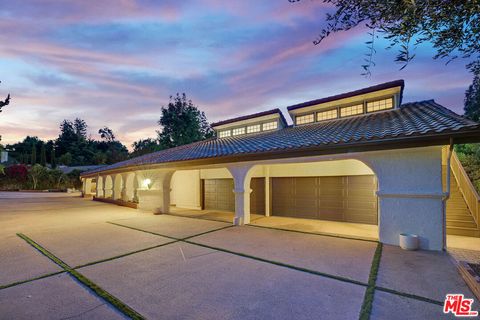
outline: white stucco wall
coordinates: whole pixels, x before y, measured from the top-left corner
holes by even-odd
[[[171,203],[181,208],[194,209],[201,209],[200,198],[201,200],[200,189],[200,170],[182,170],[175,172],[172,178],[171,191]]]
[[[421,249],[442,250],[443,246],[443,232],[442,171],[442,156],[441,147],[429,147],[366,153],[360,157],[371,166],[377,175],[379,186],[379,238],[383,243],[399,245],[399,233],[411,233],[420,235],[420,245]]]

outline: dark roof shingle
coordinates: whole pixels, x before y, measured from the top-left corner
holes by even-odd
[[[419,102],[406,103],[398,109],[352,117],[319,122],[307,125],[288,127],[280,130],[218,139],[211,139],[153,153],[134,158],[105,167],[101,171],[117,169],[124,167],[153,164],[231,156],[237,156],[266,153],[283,150],[296,150],[309,147],[323,147],[327,148],[332,145],[345,145],[360,144],[364,142],[379,141],[386,139],[395,139],[399,140],[414,136],[422,137],[426,135],[474,130],[478,130],[480,139],[480,124],[473,122],[458,115],[431,100]],[[96,171],[91,171],[83,175],[91,174]]]

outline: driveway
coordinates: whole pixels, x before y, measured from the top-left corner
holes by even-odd
[[[34,196],[0,193],[0,319],[119,319],[131,317],[154,319],[358,319],[361,315],[368,319],[443,319],[442,306],[445,293],[463,293],[470,298],[474,297],[461,279],[447,254],[436,252],[408,252],[370,240],[345,238],[255,226],[232,227],[229,223],[168,215],[150,215],[131,209],[74,197]]]

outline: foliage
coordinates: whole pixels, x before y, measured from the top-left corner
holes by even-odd
[[[64,165],[66,166],[70,166],[72,162],[72,155],[68,152],[64,154],[59,158],[59,162]]]
[[[359,0],[324,0],[324,2],[335,6],[335,12],[326,14],[327,26],[320,33],[314,44],[319,44],[326,38],[336,32],[349,30],[358,26],[366,26],[370,31],[371,39],[366,44],[369,51],[366,62],[363,66],[365,75],[369,75],[374,47],[374,42],[379,34],[390,43],[387,48],[400,47],[395,60],[402,65],[402,69],[415,57],[414,50],[419,44],[427,42],[432,43],[435,51],[434,58],[448,58],[448,62],[459,57],[479,59],[480,50],[480,1],[455,1],[449,0],[429,1],[425,0],[409,1],[388,0],[384,1],[373,0],[369,1]],[[289,2],[297,2],[301,0],[289,0]],[[475,62],[468,66],[474,68]]]
[[[5,168],[5,175],[0,175],[0,190],[38,189],[45,190],[64,190],[68,188],[81,188],[81,181],[79,177],[81,171],[77,170],[74,170],[68,174],[65,174],[61,171],[57,169],[49,169],[38,164],[37,164],[29,168],[24,165],[12,165]]]
[[[27,179],[28,173],[28,167],[22,164],[18,164],[20,165],[13,165],[6,168],[5,169],[5,175],[9,178],[15,179],[21,182],[23,182]]]
[[[162,115],[158,123],[162,126],[162,130],[158,134],[160,145],[166,148],[174,147],[200,141],[213,136],[213,131],[207,121],[204,112],[202,112],[195,106],[193,104],[191,100],[187,100],[185,93],[181,95],[177,93],[175,97],[171,96],[169,104],[165,107],[162,107]]]
[[[53,148],[51,149],[50,158],[50,164],[52,169],[55,169],[57,165],[56,164],[56,159],[55,148]]]
[[[36,145],[34,142],[32,145],[31,158],[31,162],[29,162],[33,165],[37,163],[36,158],[37,151],[36,149]]]
[[[46,165],[46,151],[45,144],[42,144],[40,154],[40,164],[45,167]]]
[[[6,98],[4,98],[6,99],[2,101],[1,99],[0,101],[0,112],[2,112],[2,108],[10,103],[10,94],[8,94]]]
[[[162,150],[162,148],[159,143],[158,140],[150,138],[146,138],[148,139],[140,139],[134,142],[132,145],[133,150],[130,156],[135,157],[150,153],[157,151]]]
[[[470,179],[477,190],[480,194],[480,144],[466,144],[462,145],[456,145],[455,150],[461,163]]]
[[[47,173],[47,169],[39,164],[36,164],[32,166],[29,171],[29,176],[32,182],[32,186],[34,190],[36,190],[40,179],[44,178],[45,177]]]
[[[467,90],[465,94],[464,107],[465,116],[470,119],[477,122],[480,121],[480,72],[475,74],[475,75],[472,83]]]
[[[110,128],[106,127],[102,127],[104,128],[99,129],[98,133],[100,134],[101,138],[109,142],[111,142],[115,141],[115,136],[113,132]]]

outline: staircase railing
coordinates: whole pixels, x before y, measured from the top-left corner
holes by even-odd
[[[474,220],[478,227],[480,226],[479,222],[480,218],[480,196],[476,190],[470,179],[464,169],[457,156],[453,151],[451,159],[451,169],[454,175],[459,187],[461,192],[470,211]]]

